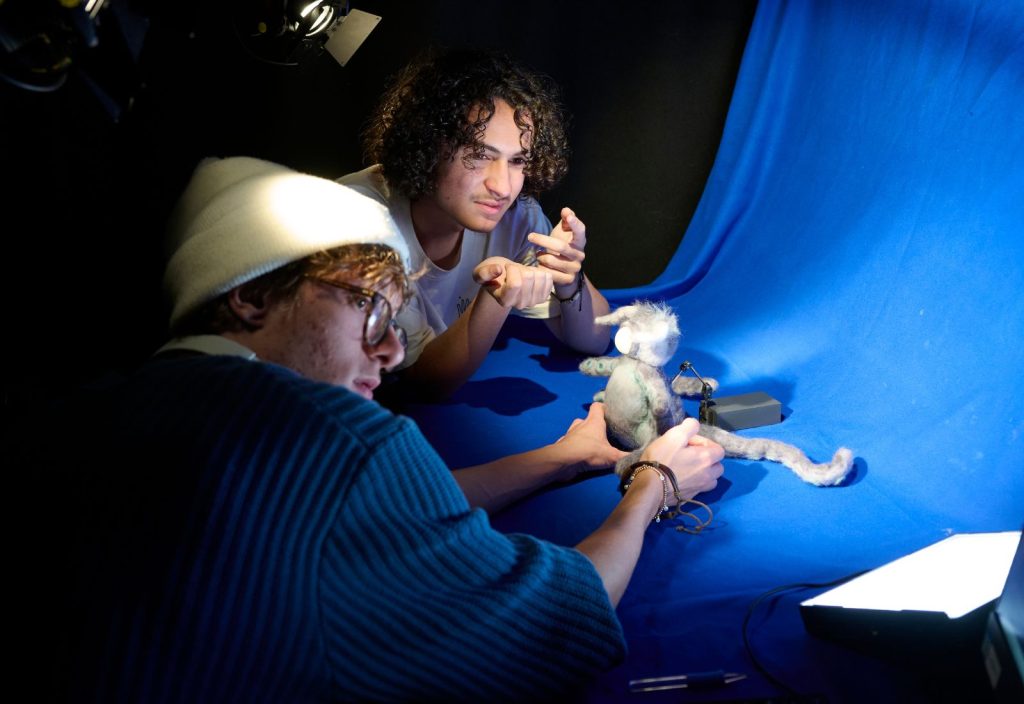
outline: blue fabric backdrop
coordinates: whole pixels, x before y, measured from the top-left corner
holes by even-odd
[[[725,693],[648,695],[647,702],[764,695],[776,691],[748,664],[739,635],[743,616],[754,597],[780,584],[828,580],[876,566],[956,532],[1020,529],[1024,516],[1024,172],[1024,6],[1020,1],[925,0],[762,0],[752,28],[714,170],[680,248],[649,287],[607,292],[615,305],[641,298],[668,300],[678,312],[685,338],[669,374],[685,359],[722,383],[721,395],[764,390],[784,403],[784,423],[743,432],[791,441],[817,459],[827,459],[840,444],[850,447],[857,457],[854,476],[839,489],[814,489],[776,464],[729,461],[721,485],[707,498],[717,513],[713,527],[698,537],[654,527],[647,534],[644,556],[619,610],[631,648],[630,657],[587,692],[588,701],[620,701],[629,678],[722,668],[751,675]],[[604,383],[576,371],[579,358],[562,350],[535,325],[514,319],[476,377],[447,405],[409,409],[454,467],[554,441]],[[859,659],[842,647],[807,636],[795,606],[807,593],[782,599],[752,623],[753,645],[776,675],[805,691],[828,692],[834,701],[929,701],[921,681],[884,663]],[[573,544],[595,528],[616,502],[615,478],[602,476],[542,493],[494,518],[495,525]],[[592,237],[617,236],[626,244],[633,233],[591,233]]]

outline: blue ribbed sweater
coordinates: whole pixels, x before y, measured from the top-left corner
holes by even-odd
[[[81,539],[69,645],[72,700],[170,702],[441,701],[525,701],[575,686],[623,657],[621,628],[593,567],[581,553],[522,535],[503,535],[491,529],[485,512],[471,509],[443,463],[411,422],[340,388],[311,382],[273,365],[227,357],[196,357],[151,361],[134,374],[85,398],[77,412],[85,429],[74,452],[84,468],[71,483]]]

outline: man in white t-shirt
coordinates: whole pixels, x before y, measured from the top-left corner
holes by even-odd
[[[594,324],[594,317],[608,313],[608,303],[582,272],[587,229],[571,209],[564,207],[554,228],[533,197],[555,185],[566,174],[568,149],[558,91],[549,80],[528,71],[505,57],[477,51],[451,51],[422,57],[404,70],[385,94],[366,132],[365,154],[375,165],[338,180],[386,204],[410,247],[413,268],[423,271],[416,284],[417,297],[398,318],[409,339],[403,376],[431,396],[446,396],[465,382],[480,365],[510,312],[542,319],[560,341],[585,354],[602,354],[609,344],[609,328]]]

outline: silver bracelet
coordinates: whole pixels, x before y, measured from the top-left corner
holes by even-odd
[[[660,522],[661,515],[665,515],[666,521],[680,517],[685,517],[693,521],[693,525],[688,525],[684,522],[676,526],[676,531],[698,534],[712,522],[714,515],[710,506],[705,503],[694,498],[684,498],[681,494],[673,472],[670,468],[656,461],[650,460],[642,460],[630,466],[632,473],[620,485],[620,492],[624,494],[636,475],[644,469],[655,469],[661,476],[664,490],[663,507],[655,517],[654,522]],[[681,508],[687,504],[693,504],[705,510],[708,514],[707,518],[703,520],[692,512],[686,511]],[[672,493],[676,501],[676,507],[670,511],[667,502],[669,494],[668,482],[672,485]]]
[[[663,492],[662,506],[651,520],[653,522],[660,523],[662,514],[667,514],[669,510],[667,502],[669,497],[668,481],[664,473],[655,466],[650,464],[642,464],[636,466],[626,481],[625,480],[619,490],[625,495],[637,475],[641,472],[649,469],[655,471],[661,479]]]

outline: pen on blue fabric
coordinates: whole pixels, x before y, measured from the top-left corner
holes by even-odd
[[[746,674],[726,672],[722,670],[699,672],[668,676],[637,679],[628,681],[630,693],[645,692],[650,692],[693,687],[712,687],[725,685],[745,679]]]

